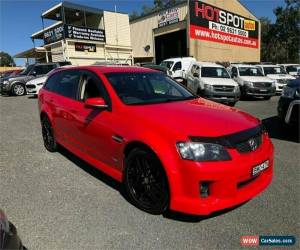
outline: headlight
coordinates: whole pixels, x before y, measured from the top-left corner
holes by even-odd
[[[204,84],[204,87],[206,90],[213,91],[213,86],[209,84]]]
[[[44,84],[44,82],[41,82],[36,84],[38,86],[40,86]]]
[[[244,84],[247,85],[251,87],[253,87],[253,83],[248,81],[245,81]]]
[[[9,84],[9,82],[10,81],[7,80],[3,81],[3,85]]]
[[[211,143],[189,142],[178,142],[176,146],[182,158],[184,159],[196,161],[220,161],[231,160],[231,158],[229,154],[225,148],[221,145]]]
[[[240,92],[240,89],[238,85],[237,84],[234,88],[234,92]]]
[[[296,90],[293,88],[291,88],[287,86],[283,88],[282,96],[286,98],[292,98],[290,99],[294,98]]]

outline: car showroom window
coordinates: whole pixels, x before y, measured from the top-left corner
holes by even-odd
[[[173,68],[173,71],[180,70],[182,69],[182,63],[181,62],[177,62],[177,64],[176,62]]]

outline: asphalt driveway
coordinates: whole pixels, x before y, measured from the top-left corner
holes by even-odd
[[[30,249],[167,249],[240,249],[240,235],[294,235],[298,239],[295,248],[299,246],[299,200],[300,196],[299,145],[299,132],[281,126],[276,116],[277,96],[268,101],[260,100],[239,101],[237,107],[262,119],[268,129],[275,147],[275,167],[274,179],[270,187],[262,194],[237,208],[221,212],[209,217],[197,217],[171,213],[161,216],[150,215],[137,209],[128,202],[120,192],[119,184],[65,150],[51,154],[43,148],[36,99],[25,97],[0,97],[0,206],[17,228],[24,244]]]

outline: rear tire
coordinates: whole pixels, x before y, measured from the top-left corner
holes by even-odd
[[[228,103],[228,106],[233,107],[235,106],[236,102],[232,102]]]
[[[169,197],[170,197],[167,178],[163,168],[159,160],[156,155],[149,150],[144,149],[140,148],[134,148],[129,154],[126,158],[125,162],[125,166],[124,177],[123,181],[127,195],[133,204],[140,209],[152,214],[161,214],[168,208],[169,204]]]
[[[21,96],[26,94],[26,91],[25,86],[19,83],[17,83],[13,85],[12,88],[12,94],[16,96]]]
[[[50,152],[56,152],[57,150],[58,145],[57,145],[53,131],[53,129],[49,119],[47,116],[43,116],[41,120],[42,129],[42,133],[44,145],[46,149]]]

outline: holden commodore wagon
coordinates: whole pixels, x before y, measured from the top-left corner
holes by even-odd
[[[239,110],[198,97],[163,73],[151,69],[136,67],[104,66],[83,66],[79,67],[60,69],[51,74],[39,94],[39,106],[43,140],[47,151],[54,152],[60,144],[79,157],[118,181],[123,183],[128,196],[134,205],[147,212],[155,214],[163,213],[167,209],[198,215],[204,215],[243,203],[261,193],[271,183],[273,171],[273,146],[260,121],[256,118]]]

